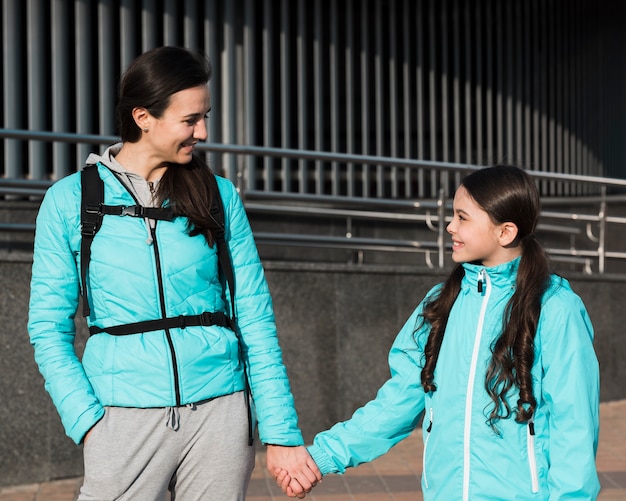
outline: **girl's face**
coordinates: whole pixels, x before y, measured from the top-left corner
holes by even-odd
[[[208,135],[206,124],[206,119],[210,110],[210,92],[208,86],[202,85],[180,91],[171,96],[169,105],[160,118],[150,117],[149,133],[142,136],[150,142],[154,158],[159,163],[172,163],[185,164],[191,161],[194,148],[198,141],[205,141]]]
[[[464,186],[460,186],[456,192],[453,204],[453,220],[447,225],[447,230],[452,237],[452,258],[454,262],[481,262],[485,267],[490,267],[510,261],[519,254],[519,247],[509,247],[510,235],[506,233],[511,229],[509,224],[497,225],[493,223],[488,215],[471,197]]]

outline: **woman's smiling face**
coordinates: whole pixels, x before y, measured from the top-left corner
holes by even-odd
[[[170,163],[185,164],[191,161],[194,148],[198,141],[205,141],[208,135],[206,123],[206,119],[210,108],[210,92],[207,85],[201,85],[180,91],[171,95],[168,106],[160,118],[151,116],[149,129],[150,133],[143,136],[150,141],[155,155],[161,163]]]

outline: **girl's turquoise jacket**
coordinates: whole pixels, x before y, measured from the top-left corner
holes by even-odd
[[[538,403],[532,425],[516,423],[513,417],[497,421],[498,434],[486,422],[493,403],[485,391],[485,372],[491,356],[491,347],[501,331],[504,308],[514,290],[519,258],[511,262],[490,268],[467,264],[461,290],[451,312],[435,372],[436,391],[425,394],[420,383],[424,347],[429,328],[421,323],[420,313],[426,300],[440,289],[434,288],[410,317],[397,336],[389,354],[390,378],[380,389],[375,399],[356,411],[352,418],[318,434],[309,450],[323,474],[344,472],[346,468],[370,461],[383,454],[410,434],[423,416],[422,430],[424,445],[422,488],[425,500],[532,500],[595,499],[600,489],[595,464],[599,424],[599,369],[593,346],[593,329],[584,305],[565,279],[554,275],[544,296],[535,345],[535,360],[532,370],[534,394]],[[511,391],[507,399],[513,410],[517,405],[518,391]],[[479,293],[478,280],[485,284]]]
[[[81,185],[79,174],[73,174],[55,183],[46,193],[37,220],[28,328],[37,363],[68,435],[78,444],[104,413],[104,406],[139,407],[165,407],[189,404],[244,390],[244,379],[237,337],[232,330],[216,326],[197,326],[118,336],[101,333],[89,337],[80,361],[74,350],[75,320],[79,299]],[[151,232],[143,218],[104,216],[101,228],[94,238],[89,266],[90,324],[103,328],[145,320],[230,310],[218,273],[216,246],[209,247],[203,236],[188,236],[186,217],[177,217],[172,222],[158,221]],[[232,259],[236,286],[235,306],[261,442],[281,445],[299,445],[304,443],[297,422],[293,399],[277,337],[271,297],[244,207],[233,184],[218,176],[218,184],[224,206],[226,238]],[[105,205],[136,205],[133,197],[112,171],[100,163],[97,168],[105,184]]]

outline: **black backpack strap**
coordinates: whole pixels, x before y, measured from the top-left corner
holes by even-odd
[[[116,206],[104,205],[104,183],[99,175],[97,165],[88,163],[81,172],[81,188],[82,192],[81,209],[81,233],[82,237],[81,246],[81,295],[83,302],[83,317],[90,316],[90,309],[87,290],[88,270],[91,254],[91,245],[96,233],[101,228],[103,215],[128,216],[170,221],[175,217],[172,208],[160,208],[144,207],[139,205],[127,206],[122,205]]]
[[[224,276],[228,284],[230,295],[231,317],[232,322],[235,327],[233,330],[237,336],[239,343],[240,358],[242,363],[244,376],[244,397],[246,402],[248,418],[248,445],[252,447],[254,440],[254,435],[251,405],[251,390],[247,374],[246,362],[243,356],[243,341],[236,325],[235,296],[235,282],[233,269],[228,247],[225,238],[225,218],[223,204],[215,176],[212,174],[212,189],[214,196],[210,211],[210,215],[216,225],[212,229],[212,234],[217,246],[218,261]]]
[[[223,204],[215,178],[213,175],[214,187],[214,197],[210,211],[210,215],[215,224],[211,231],[217,246],[218,262],[228,285],[230,295],[231,317],[234,323],[236,322],[235,303],[235,291],[234,274],[227,244],[225,238],[225,218]]]
[[[81,278],[81,294],[83,302],[83,316],[86,317],[90,315],[90,310],[87,291],[88,269],[91,251],[90,248],[95,235],[100,228],[103,215],[100,208],[104,200],[104,184],[99,175],[97,166],[93,164],[88,164],[83,169],[81,173],[81,188],[82,192],[81,203],[81,264],[80,268]]]

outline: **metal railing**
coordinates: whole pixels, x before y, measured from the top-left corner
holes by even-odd
[[[449,250],[445,228],[450,219],[451,207],[450,195],[462,174],[481,167],[473,165],[303,150],[209,143],[201,143],[196,147],[214,158],[232,156],[229,162],[237,165],[235,178],[231,179],[237,186],[249,214],[279,217],[292,222],[301,217],[316,219],[322,218],[343,222],[344,227],[312,233],[305,227],[304,231],[254,231],[259,245],[340,249],[351,249],[357,252],[357,262],[363,262],[363,253],[368,251],[409,252],[423,254],[426,266],[444,268]],[[584,273],[606,273],[608,260],[626,261],[626,252],[607,248],[608,225],[626,226],[626,217],[608,214],[608,207],[622,207],[626,201],[626,180],[587,176],[528,171],[540,183],[544,181],[583,184],[593,196],[543,199],[544,206],[538,231],[550,237],[562,236],[560,245],[545,247],[553,260],[578,266]],[[320,177],[320,166],[334,166],[345,179],[346,184],[360,182],[374,165],[377,173],[386,168],[420,173],[420,177],[437,186],[436,196],[418,200],[396,196],[403,191],[392,187],[388,191],[397,195],[355,196],[324,192],[324,181],[310,184],[317,189],[311,193],[289,192],[282,180],[289,176],[280,169],[289,169],[289,163],[281,161],[268,179],[267,158],[296,159],[298,176]],[[0,129],[0,138],[107,145],[117,141],[118,137]],[[53,181],[14,179],[0,179],[0,199],[38,201]],[[404,229],[393,238],[381,231],[366,235],[356,232],[377,222],[402,225]],[[26,222],[0,222],[0,232],[32,232],[35,226]],[[384,176],[376,178],[384,183],[402,182],[403,177]],[[357,192],[352,185],[345,192]],[[375,192],[380,193],[386,190],[377,188]],[[568,245],[562,245],[564,237]],[[565,207],[570,210],[556,210]]]

